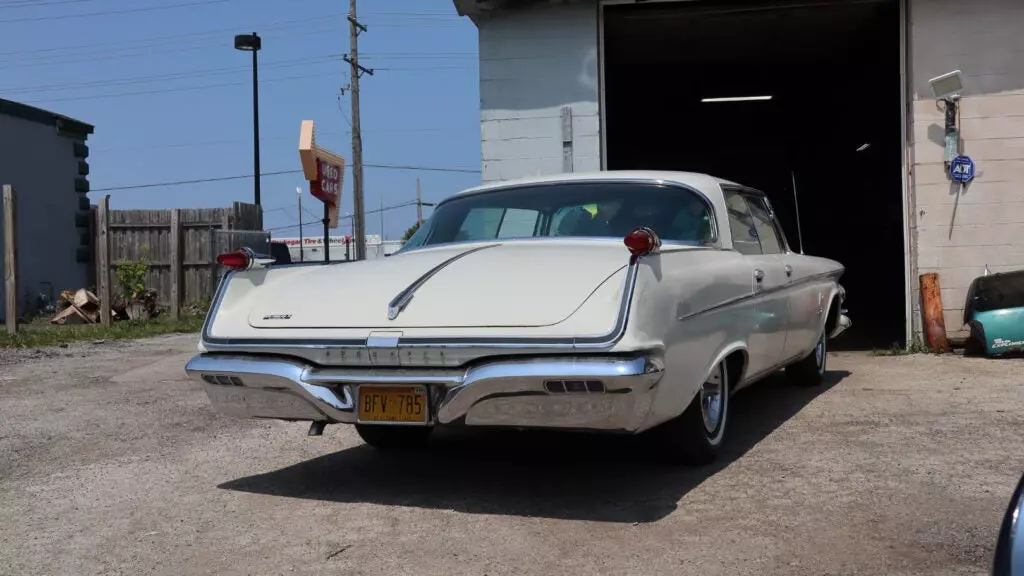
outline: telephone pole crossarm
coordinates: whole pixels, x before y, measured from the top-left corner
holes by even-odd
[[[360,65],[351,58],[347,54],[342,56],[343,60],[353,66],[358,71],[359,75],[365,74],[374,75],[374,70]]]
[[[353,11],[353,12],[346,16],[348,21],[354,26],[358,29],[358,32],[367,32],[368,28],[363,24],[359,23]]]

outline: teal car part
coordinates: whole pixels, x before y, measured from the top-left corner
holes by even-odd
[[[1024,353],[1024,270],[1005,273],[990,274],[976,278],[972,283],[968,291],[964,312],[964,324],[970,328],[970,334],[967,345],[967,351],[973,354],[994,357]]]

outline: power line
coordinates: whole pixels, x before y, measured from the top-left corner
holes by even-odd
[[[251,84],[245,81],[237,81],[225,83],[206,85],[159,89],[109,94],[105,94],[36,100],[32,100],[31,103],[49,103],[95,99],[116,98],[128,96],[149,95],[188,91],[194,91]],[[289,80],[318,79],[324,79],[324,74],[303,75],[280,77],[260,80],[259,84]]]
[[[0,9],[12,9],[35,8],[42,6],[57,5],[69,4],[96,1],[94,0],[59,0],[45,1],[25,0],[27,1],[15,2],[5,2],[0,5]]]
[[[110,61],[169,54],[177,54],[214,49],[220,51],[225,50],[225,42],[221,39],[197,39],[201,44],[190,46],[177,45],[158,50],[147,50],[160,45],[132,47],[82,54],[73,54],[69,58],[67,54],[47,55],[36,57],[9,57],[4,60],[0,61],[0,69],[27,68],[36,68],[102,61]],[[335,29],[325,28],[321,30],[305,30],[298,38],[305,39],[315,35],[331,33],[336,33]],[[293,39],[295,35],[283,35],[269,34],[262,37],[272,39]],[[48,60],[53,58],[60,58],[56,60]]]
[[[91,192],[100,192],[119,191],[184,185],[254,178],[252,174],[239,175],[196,179],[120,186],[92,189]],[[372,164],[364,163],[363,166],[369,168],[382,169],[453,173],[480,174],[480,169],[437,167],[406,165]],[[302,170],[280,170],[282,171],[261,172],[260,176],[272,176],[302,173]]]
[[[225,42],[212,36],[218,33],[226,34],[239,29],[257,29],[275,32],[291,28],[304,27],[300,35],[263,34],[263,38],[290,39],[297,38],[304,39],[314,35],[336,33],[336,25],[318,30],[304,23],[311,20],[328,25],[333,24],[326,18],[340,15],[332,14],[328,16],[288,20],[267,24],[260,24],[184,34],[177,36],[165,36],[119,42],[107,42],[55,48],[51,47],[28,50],[0,52],[0,68],[31,68],[88,62],[112,60],[213,49],[221,50]],[[413,26],[430,28],[437,26],[420,23]],[[388,27],[392,24],[382,23],[376,26]],[[101,48],[101,50],[87,50],[91,48]],[[403,24],[394,24],[398,26],[407,26]],[[187,36],[196,36],[190,40]]]
[[[375,214],[405,207],[415,206],[418,202],[412,201],[367,211],[366,214]],[[265,229],[265,231],[276,231],[295,228],[299,228],[300,224],[295,224],[291,225]],[[322,223],[322,219],[318,219],[310,222],[302,222],[301,226],[308,226]],[[339,221],[353,218],[353,214],[347,214],[339,217]]]
[[[165,80],[179,80],[214,75],[222,75],[232,73],[251,73],[251,66],[232,66],[230,67],[212,68],[176,73],[170,73],[83,82],[42,85],[11,88],[0,88],[0,93],[6,94],[30,92],[42,92],[60,90],[94,88],[109,86],[119,86]],[[288,68],[328,63],[337,59],[332,56],[314,56],[275,61],[260,65],[261,70],[267,69]]]
[[[176,181],[157,183],[148,183],[142,184],[92,189],[91,192],[97,192],[118,191],[173,186],[193,184],[215,182],[253,178],[252,174],[241,175]],[[282,171],[261,172],[260,176],[271,176],[301,173],[301,170],[286,170]]]
[[[79,18],[114,15],[162,10],[224,3],[232,0],[201,0],[199,1],[157,6],[144,7],[77,14],[60,14],[56,15],[19,18],[0,20],[0,24],[32,22],[39,21],[46,21],[71,18]]]
[[[156,150],[178,148],[196,148],[206,146],[229,144],[252,144],[252,138],[247,139],[232,139],[184,142],[156,145],[140,145],[120,147],[90,148],[93,152]],[[405,133],[428,132],[457,132],[463,130],[479,130],[479,125],[471,127],[458,128],[449,126],[443,127],[393,128],[364,129],[364,132],[377,133]],[[318,130],[316,135],[320,136],[343,135],[350,133],[346,130]],[[261,137],[260,142],[264,142],[295,139],[294,135],[285,136]]]
[[[233,66],[229,67],[210,68],[172,73],[128,77],[80,82],[1,88],[0,93],[11,94],[30,92],[41,92],[74,89],[98,88],[109,86],[120,86],[159,81],[172,81],[216,75],[236,73],[249,73],[252,66]],[[343,59],[344,55],[336,54],[312,56],[274,61],[259,65],[261,70],[267,69],[290,68],[329,63]],[[442,58],[462,58],[467,56],[421,53],[417,54],[399,55],[395,54],[376,56],[361,56],[361,58],[401,59]],[[420,70],[443,69],[463,69],[468,67],[440,66],[436,67],[397,68],[393,67],[377,68],[381,70]]]
[[[344,17],[345,13],[333,13],[329,14],[258,23],[250,23],[246,25],[187,32],[163,36],[153,36],[131,40],[111,41],[87,44],[41,48],[37,49],[0,52],[0,56],[17,55],[33,55],[43,52],[59,52],[76,51],[84,49],[111,47],[141,43],[145,47],[165,45],[180,45],[187,38],[201,36],[214,36],[231,33],[241,29],[253,29],[257,28],[263,31],[275,29],[284,29],[294,27],[310,21],[323,21],[329,18]]]
[[[41,104],[74,101],[127,97],[131,96],[152,95],[188,91],[197,91],[250,84],[244,81],[231,82],[193,86],[177,87],[106,94],[80,95],[61,98],[35,99],[29,99],[28,104]],[[414,68],[383,68],[379,70],[388,71],[409,72],[434,71],[471,71],[476,69],[472,67],[437,67],[426,66]],[[321,79],[326,77],[322,74],[303,75],[279,77],[259,80],[260,84],[290,80]],[[327,61],[309,64],[316,65],[333,64],[333,62]]]

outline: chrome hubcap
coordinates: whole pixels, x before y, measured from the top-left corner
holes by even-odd
[[[721,420],[724,403],[723,394],[724,390],[723,381],[723,374],[722,365],[716,367],[708,381],[703,384],[700,391],[700,403],[704,426],[707,433],[714,434],[717,430]]]

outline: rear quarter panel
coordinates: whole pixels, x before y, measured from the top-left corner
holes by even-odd
[[[797,254],[788,254],[783,259],[793,267],[793,285],[789,290],[790,304],[785,357],[787,362],[801,359],[813,350],[824,328],[833,300],[840,290],[839,281],[844,269],[840,263],[829,259]]]
[[[1024,350],[1024,308],[1019,307],[1006,309],[988,311],[975,314],[974,321],[980,323],[984,329],[986,353],[991,356],[997,356],[1009,353],[1018,353]]]
[[[626,334],[620,345],[632,349],[655,349],[664,351],[666,374],[658,386],[652,409],[644,428],[655,426],[680,414],[687,406],[719,360],[733,351],[746,349],[747,340],[756,320],[750,312],[751,299],[732,304],[731,302],[753,294],[752,268],[738,252],[709,249],[672,250],[663,248],[662,252],[642,259],[639,266],[632,308]]]

